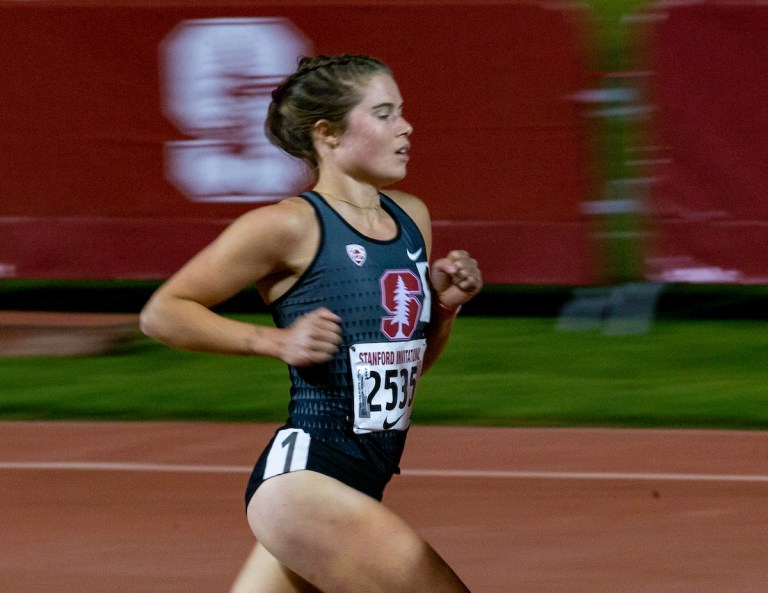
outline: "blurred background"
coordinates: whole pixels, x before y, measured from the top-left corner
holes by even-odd
[[[435,223],[435,255],[460,245],[480,261],[488,287],[465,311],[438,372],[426,377],[416,421],[516,425],[694,426],[764,428],[768,419],[762,368],[768,346],[764,326],[768,273],[768,153],[767,60],[768,5],[747,1],[647,2],[628,0],[482,2],[378,1],[296,3],[168,0],[156,3],[122,0],[110,2],[0,1],[0,188],[0,330],[6,356],[0,360],[0,416],[8,418],[158,418],[283,419],[287,378],[281,364],[173,352],[138,336],[134,317],[154,288],[241,213],[300,191],[308,182],[307,171],[268,145],[261,130],[270,91],[303,54],[368,53],[390,64],[406,101],[406,115],[415,128],[409,175],[399,186],[428,202]],[[223,312],[269,323],[257,294],[246,292],[221,307]],[[244,380],[258,384],[259,398],[243,386]],[[460,390],[461,396],[445,402],[445,389]]]

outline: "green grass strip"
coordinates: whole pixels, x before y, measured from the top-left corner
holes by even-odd
[[[768,428],[765,370],[768,340],[765,322],[657,320],[646,335],[606,336],[599,331],[559,332],[553,318],[459,317],[451,342],[440,361],[420,382],[413,421],[424,424],[455,424],[497,426],[572,426]],[[0,357],[0,419],[71,419],[281,421],[286,417],[288,381],[285,365],[274,360],[181,352],[141,338],[126,352],[102,356],[67,358],[45,357]],[[266,315],[253,315],[246,318],[259,323],[271,323]]]

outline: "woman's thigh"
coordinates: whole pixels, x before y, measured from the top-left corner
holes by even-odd
[[[321,593],[303,579],[288,569],[270,554],[262,545],[257,543],[247,558],[229,592],[230,593]]]
[[[465,593],[469,591],[436,552],[401,519],[378,501],[351,488],[332,478],[310,471],[300,471],[274,477],[266,481],[256,492],[248,507],[249,523],[259,542],[281,563],[326,593],[403,593],[417,591],[421,593]]]

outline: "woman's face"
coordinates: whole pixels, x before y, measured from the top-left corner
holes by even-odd
[[[402,116],[403,102],[397,84],[389,74],[380,73],[372,76],[363,87],[362,101],[348,114],[347,128],[339,137],[339,143],[333,154],[340,167],[349,175],[379,187],[396,182],[404,177],[409,156],[411,126]]]

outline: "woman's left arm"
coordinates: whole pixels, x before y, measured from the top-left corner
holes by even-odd
[[[449,338],[456,317],[462,305],[479,293],[483,285],[482,276],[476,261],[464,250],[453,250],[444,258],[438,259],[431,265],[430,276],[433,292],[433,304],[431,320],[427,332],[427,347],[422,372],[426,372],[439,358]]]
[[[465,250],[453,250],[445,257],[434,261],[430,267],[430,280],[433,292],[431,321],[427,330],[427,347],[422,372],[426,372],[436,361],[443,351],[451,333],[454,320],[460,307],[481,291],[483,285],[482,276],[477,263]],[[430,216],[426,205],[417,197],[398,191],[386,192],[408,213],[418,226],[424,238],[428,258],[431,251],[432,241]]]

